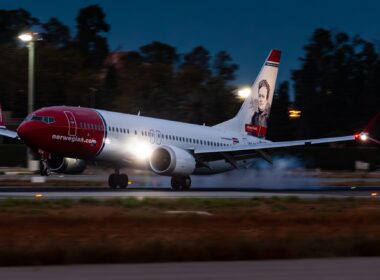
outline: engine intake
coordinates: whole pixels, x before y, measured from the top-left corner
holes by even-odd
[[[71,174],[79,174],[83,172],[85,170],[86,166],[86,161],[80,159],[70,158],[58,156],[53,155],[48,161],[48,165],[51,171],[58,173]]]
[[[163,175],[175,175],[186,176],[192,174],[195,169],[196,165],[196,161],[194,157],[187,151],[177,147],[169,146],[160,146],[154,150],[149,160],[150,167],[156,174]]]

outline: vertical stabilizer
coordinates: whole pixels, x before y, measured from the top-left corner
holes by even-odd
[[[234,118],[215,126],[215,127],[228,130],[237,131],[237,132],[258,137],[265,138],[267,130],[267,125],[270,113],[274,92],[280,60],[281,54],[280,50],[272,50],[262,67],[260,72],[252,86],[250,94],[245,100],[238,113]]]

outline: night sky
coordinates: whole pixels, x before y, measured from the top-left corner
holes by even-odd
[[[317,26],[344,32],[350,35],[358,34],[380,46],[380,18],[379,14],[380,6],[380,1],[328,1],[324,0],[316,1],[269,1],[217,0],[193,0],[121,1],[117,0],[99,1],[59,0],[50,1],[34,0],[13,0],[11,1],[1,1],[0,9],[7,9],[24,8],[42,21],[47,21],[50,17],[55,16],[71,27],[74,34],[75,20],[79,9],[91,4],[99,4],[104,10],[107,16],[106,21],[112,26],[108,36],[111,49],[132,50],[150,42],[156,40],[173,45],[181,52],[189,52],[194,46],[202,45],[213,53],[224,49],[231,54],[234,60],[240,67],[237,77],[236,85],[247,85],[251,83],[257,74],[262,63],[271,48],[280,48],[283,52],[279,76],[279,81],[290,79],[290,71],[297,68],[299,64],[298,58],[303,55],[302,49]]]

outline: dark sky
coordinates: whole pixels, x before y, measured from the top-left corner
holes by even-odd
[[[24,8],[43,21],[47,21],[49,17],[55,16],[73,29],[75,28],[75,18],[79,9],[91,4],[99,4],[104,10],[107,16],[106,20],[112,26],[108,37],[112,49],[121,48],[127,50],[135,49],[154,40],[158,40],[172,45],[178,48],[179,52],[188,52],[195,46],[202,45],[214,53],[220,50],[225,50],[231,54],[234,60],[240,67],[236,84],[241,85],[247,85],[251,83],[257,74],[262,63],[270,49],[279,47],[283,52],[279,77],[279,81],[290,79],[290,71],[297,68],[299,64],[298,58],[303,55],[302,48],[317,26],[345,32],[351,35],[359,34],[366,39],[378,43],[380,38],[380,1],[329,1],[325,0],[313,1],[298,1],[294,0],[286,1],[202,0],[155,0],[131,1],[109,0],[105,1],[65,0],[44,1],[40,0],[13,0],[1,2],[0,9],[7,9]]]

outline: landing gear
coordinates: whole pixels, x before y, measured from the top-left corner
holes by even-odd
[[[128,185],[128,176],[125,174],[120,174],[118,168],[114,173],[109,176],[108,183],[110,187],[111,188],[115,189],[118,187],[122,188],[126,188]]]
[[[48,165],[47,160],[43,159],[41,160],[40,161],[40,175],[43,176],[49,176],[51,173],[50,169]]]
[[[171,179],[171,186],[174,191],[183,190],[181,191],[188,190],[189,190],[191,186],[191,179],[189,176],[181,177],[177,177],[173,176]]]

